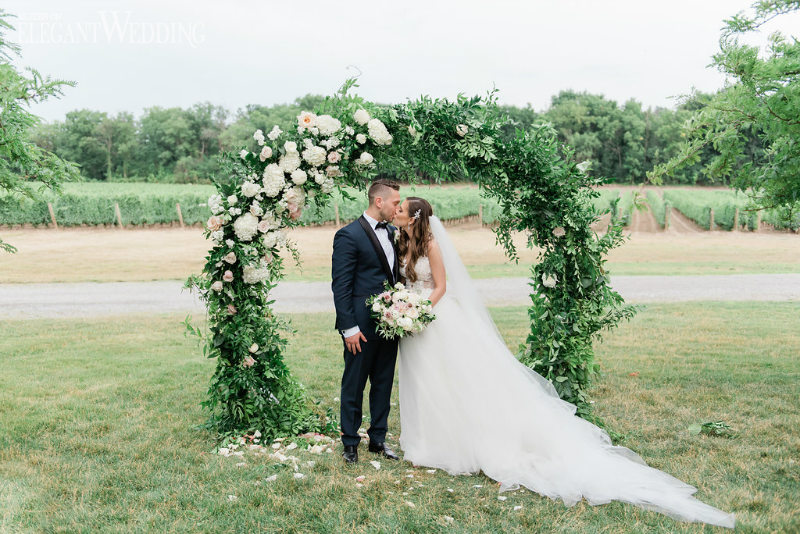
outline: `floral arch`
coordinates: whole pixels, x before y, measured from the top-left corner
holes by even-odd
[[[455,102],[426,97],[393,106],[379,106],[348,93],[356,81],[350,80],[314,112],[301,112],[295,131],[282,132],[277,126],[267,133],[255,131],[257,150],[228,155],[229,174],[215,182],[218,192],[208,200],[211,213],[205,233],[214,242],[201,276],[191,276],[186,285],[197,290],[208,311],[208,332],[202,332],[186,321],[187,329],[201,337],[204,355],[217,361],[204,406],[210,414],[206,427],[223,435],[259,431],[267,439],[313,431],[333,431],[336,423],[310,401],[283,361],[288,325],[273,313],[269,294],[283,276],[281,249],[293,250],[282,229],[298,226],[297,210],[325,206],[334,191],[346,186],[362,188],[382,169],[413,182],[419,172],[435,177],[468,178],[478,183],[486,196],[495,197],[502,210],[495,234],[509,257],[517,259],[511,232],[526,232],[529,245],[541,249],[539,262],[531,267],[530,333],[518,352],[521,361],[552,382],[562,398],[577,405],[580,416],[592,418],[586,391],[598,370],[591,343],[603,329],[613,327],[634,312],[611,287],[603,267],[606,253],[624,240],[619,223],[600,236],[590,228],[599,215],[591,205],[600,179],[589,177],[584,166],[574,161],[570,149],[559,145],[553,130],[546,125],[527,131],[517,129],[509,140],[501,134],[514,124],[498,110],[494,91],[484,98],[459,96]]]

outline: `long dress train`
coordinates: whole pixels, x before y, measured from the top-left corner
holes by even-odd
[[[734,516],[693,498],[694,487],[649,466],[636,454],[627,448],[613,445],[605,432],[575,415],[575,406],[561,400],[550,383],[518,361],[506,346],[471,284],[456,252],[438,219],[432,218],[434,235],[442,251],[448,273],[448,292],[433,309],[437,317],[423,332],[400,340],[399,365],[401,432],[400,442],[406,460],[418,465],[440,468],[452,474],[482,472],[500,483],[501,492],[522,486],[570,506],[585,498],[593,506],[614,500],[623,501],[685,521],[695,521],[733,528]],[[427,258],[421,258],[414,267],[419,279],[410,288],[428,297],[432,288],[432,278]]]

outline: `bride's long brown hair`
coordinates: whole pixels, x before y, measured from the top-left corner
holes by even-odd
[[[405,269],[405,280],[412,283],[418,279],[414,267],[419,258],[427,255],[428,248],[432,235],[429,218],[433,215],[433,209],[429,202],[419,197],[407,197],[408,205],[407,213],[411,219],[416,219],[410,226],[407,232],[401,231],[398,246],[398,251],[401,259],[408,259]]]

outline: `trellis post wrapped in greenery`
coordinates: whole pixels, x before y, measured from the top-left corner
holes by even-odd
[[[547,126],[517,133],[510,142],[502,142],[501,128],[510,123],[498,110],[494,91],[485,98],[459,96],[456,101],[426,98],[392,106],[379,106],[348,93],[355,81],[348,80],[337,95],[326,100],[317,111],[300,113],[296,131],[255,132],[252,146],[229,158],[229,174],[215,182],[219,193],[209,199],[210,215],[205,233],[214,243],[202,275],[191,277],[187,285],[196,288],[208,306],[209,334],[202,334],[187,322],[188,328],[204,337],[204,353],[218,362],[204,405],[210,410],[209,428],[223,434],[260,431],[267,439],[310,431],[329,431],[334,428],[330,419],[308,399],[283,362],[286,326],[273,312],[269,293],[283,276],[281,250],[294,250],[282,230],[299,225],[299,212],[305,207],[326,205],[333,191],[345,186],[364,187],[377,173],[388,172],[413,182],[419,173],[441,180],[464,178],[474,180],[500,204],[501,214],[495,234],[511,258],[517,258],[511,232],[526,232],[529,245],[542,248],[540,262],[532,267],[530,320],[532,329],[520,351],[521,361],[552,381],[562,398],[577,405],[581,415],[589,416],[587,389],[598,368],[593,360],[592,341],[602,329],[612,327],[634,312],[612,288],[603,267],[606,252],[622,242],[621,224],[614,225],[601,237],[590,228],[598,215],[591,204],[599,180],[589,177],[585,164],[574,162],[570,151],[557,143],[555,132]]]

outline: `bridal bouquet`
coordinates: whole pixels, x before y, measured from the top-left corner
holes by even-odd
[[[402,283],[398,283],[391,287],[387,282],[385,291],[367,299],[367,305],[371,307],[372,315],[377,321],[377,332],[386,339],[391,339],[422,331],[426,326],[436,318],[432,311],[432,303],[414,292],[407,289]]]

